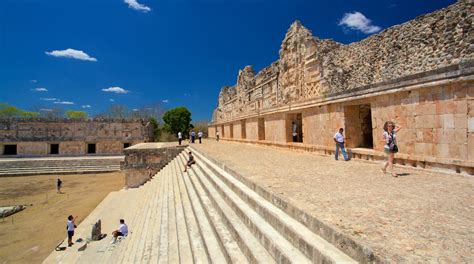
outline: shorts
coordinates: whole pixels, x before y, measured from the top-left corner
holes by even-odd
[[[70,231],[66,232],[68,233],[68,238],[71,239],[72,239],[72,238],[74,235],[74,231]]]
[[[384,152],[387,154],[396,153],[399,151],[394,151],[387,148],[384,148]]]
[[[121,232],[117,232],[117,236],[124,236]]]

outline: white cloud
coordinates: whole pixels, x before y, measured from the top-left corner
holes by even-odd
[[[113,99],[109,99],[110,102],[115,102],[115,100]]]
[[[73,105],[74,103],[75,102],[65,101],[55,101],[54,104],[60,104],[69,105]]]
[[[38,88],[32,89],[32,91],[41,92],[45,92],[49,91],[45,88],[40,87]]]
[[[340,26],[345,26],[353,30],[358,30],[366,34],[370,34],[375,33],[381,30],[382,28],[378,26],[372,24],[372,21],[363,15],[362,13],[356,11],[352,13],[345,13],[339,23]]]
[[[170,101],[167,99],[161,101],[164,103],[168,103]]]
[[[139,3],[138,2],[137,0],[124,0],[125,3],[128,4],[129,8],[136,9],[134,10],[145,12],[145,13],[151,11],[151,7],[150,9],[149,7]]]
[[[71,58],[88,61],[97,61],[97,59],[88,55],[88,54],[80,50],[77,50],[69,48],[65,50],[54,50],[50,52],[46,51],[45,53],[48,55],[56,57],[62,57]]]
[[[83,105],[80,107],[85,108],[91,108],[91,105]]]
[[[125,94],[131,92],[120,87],[108,87],[110,88],[102,89],[102,91],[107,92],[111,92],[119,94]]]
[[[55,98],[40,98],[40,100],[49,101],[56,101],[60,99]]]
[[[134,112],[139,111],[139,109],[133,109]]]
[[[51,112],[54,110],[52,109],[47,109],[43,108],[39,110],[42,111],[47,112]]]

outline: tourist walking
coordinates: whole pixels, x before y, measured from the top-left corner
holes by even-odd
[[[344,138],[343,133],[344,129],[342,128],[340,128],[338,132],[335,134],[334,138],[335,144],[336,142],[335,160],[338,160],[339,152],[339,150],[340,148],[345,161],[348,161],[349,159],[344,146]]]
[[[61,181],[59,177],[58,176],[57,183],[57,193],[60,194],[61,194],[62,181]]]
[[[120,224],[118,229],[112,232],[113,238],[114,238],[111,243],[115,243],[117,239],[119,236],[123,237],[128,235],[128,227],[125,223],[124,219],[120,219]]]
[[[384,165],[381,172],[386,173],[387,166],[388,167],[390,167],[392,176],[394,177],[398,177],[394,170],[394,156],[398,151],[397,141],[396,134],[401,128],[401,126],[397,125],[394,122],[390,121],[386,121],[383,128],[384,129],[383,136],[383,142],[385,143],[384,147],[384,151],[387,155],[387,160],[384,164]]]
[[[219,141],[219,131],[216,131],[216,141]]]
[[[193,166],[191,165],[195,164],[194,155],[193,157],[192,152],[189,152],[188,155],[188,160],[185,166],[185,168],[184,172],[187,172],[187,168]]]
[[[191,143],[194,144],[195,142],[196,132],[195,134],[194,129],[191,133]]]
[[[199,144],[203,143],[202,142],[202,138],[203,134],[202,131],[199,131],[198,134]]]
[[[74,217],[71,215],[68,216],[67,226],[68,244],[68,245],[70,248],[73,244],[72,239],[74,235],[74,231],[77,226],[76,227],[75,220],[78,218],[76,217],[78,216]]]
[[[293,142],[297,142],[298,138],[297,127],[297,125],[293,120],[292,125],[292,132]]]
[[[178,140],[180,146],[182,142],[182,134],[180,130],[178,133]]]

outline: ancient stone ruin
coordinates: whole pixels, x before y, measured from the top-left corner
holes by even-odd
[[[79,119],[5,119],[0,121],[0,155],[7,156],[37,156],[56,155],[73,156],[93,154],[123,154],[123,149],[135,144],[143,142],[151,141],[153,136],[152,127],[144,120],[106,119],[89,119],[85,120]]]
[[[333,152],[333,136],[339,127],[345,128],[348,145],[354,156],[369,159],[383,159],[383,144],[380,139],[384,122],[392,120],[404,127],[399,134],[399,163],[408,163],[414,166],[435,166],[473,173],[474,161],[474,60],[473,1],[461,0],[451,6],[419,17],[403,24],[394,26],[361,41],[346,45],[330,40],[322,40],[316,37],[298,21],[293,23],[286,34],[280,48],[279,59],[257,73],[249,65],[239,71],[236,85],[223,87],[219,95],[217,107],[214,111],[209,132],[211,138],[219,131],[221,138],[232,140],[299,148],[328,153]],[[298,135],[297,143],[292,141],[293,129]]]

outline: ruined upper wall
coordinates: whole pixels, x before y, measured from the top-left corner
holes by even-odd
[[[147,121],[143,120],[109,119],[89,119],[85,120],[77,119],[0,119],[0,142],[53,141],[89,141],[91,142],[103,140],[113,141],[114,140],[126,142],[127,141],[150,141],[152,134],[152,127]]]
[[[370,85],[400,78],[457,64],[474,59],[474,33],[473,29],[474,7],[472,0],[461,0],[448,7],[419,17],[403,24],[394,26],[361,41],[347,45],[330,40],[322,40],[315,37],[298,21],[292,24],[286,34],[279,51],[280,59],[256,74],[249,65],[243,70],[239,71],[238,80],[235,86],[223,88],[219,96],[219,104],[213,114],[213,122],[219,122],[281,106],[310,99],[322,98]]]
[[[327,94],[343,91],[370,84],[398,78],[417,73],[428,71],[474,59],[473,52],[474,35],[473,28],[474,9],[472,1],[464,0],[445,8],[416,18],[403,24],[394,26],[361,41],[347,45],[341,45],[334,49],[329,49],[320,56],[328,85]]]

